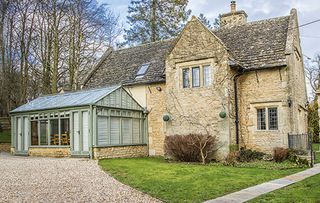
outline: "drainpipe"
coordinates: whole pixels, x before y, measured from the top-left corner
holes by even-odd
[[[242,72],[238,73],[240,74],[235,75],[233,79],[234,81],[234,91],[235,107],[235,122],[236,138],[236,144],[239,145],[239,120],[238,103],[238,96],[237,83],[237,79],[244,73]]]

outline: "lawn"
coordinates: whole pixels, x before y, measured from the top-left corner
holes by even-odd
[[[11,131],[2,131],[4,132],[0,132],[0,143],[11,143]]]
[[[240,167],[225,166],[221,164],[215,164],[203,165],[174,162],[170,163],[162,158],[134,158],[130,159],[112,159],[100,160],[99,163],[103,170],[125,184],[135,188],[163,201],[168,202],[201,202],[205,200],[212,199],[241,189],[285,176],[303,170],[300,168],[293,168],[292,164],[285,163],[279,164],[272,162],[262,162],[255,164],[244,164]]]
[[[291,203],[304,202],[308,203],[315,202],[320,202],[320,175],[316,175],[302,181],[292,185],[261,196],[255,199],[250,201],[250,203],[256,202],[263,203],[261,202],[284,203]]]

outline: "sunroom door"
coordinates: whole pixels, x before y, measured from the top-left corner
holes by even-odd
[[[88,111],[82,111],[80,112],[74,112],[73,115],[73,145],[72,150],[74,155],[89,155],[89,115]]]

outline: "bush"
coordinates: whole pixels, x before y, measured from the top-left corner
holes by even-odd
[[[265,154],[265,153],[249,149],[246,149],[242,148],[239,152],[238,161],[241,162],[248,162],[256,160],[262,160]]]
[[[275,162],[282,162],[286,160],[288,158],[289,154],[289,150],[281,147],[276,147],[275,149],[274,147],[274,152],[273,157]]]
[[[233,166],[235,166],[237,164],[237,160],[239,156],[239,152],[237,151],[231,151],[227,156],[225,160],[224,165]]]
[[[188,135],[182,135],[166,136],[165,141],[164,149],[165,151],[165,155],[180,161],[189,162],[201,162],[204,164],[212,160],[217,150],[217,141],[216,137],[207,135],[197,134],[190,134]]]

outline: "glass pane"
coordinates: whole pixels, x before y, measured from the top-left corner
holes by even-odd
[[[265,109],[257,109],[257,129],[260,130],[266,130],[266,120],[265,113]]]
[[[277,108],[270,108],[268,109],[269,121],[269,130],[278,130],[278,123],[277,112]]]
[[[39,145],[38,138],[38,121],[31,121],[31,145]]]
[[[203,69],[204,73],[203,71],[204,76],[203,74],[204,79],[203,77],[204,82],[204,86],[206,87],[211,85],[212,83],[212,75],[211,70],[212,70],[211,66],[204,66]]]
[[[190,87],[189,76],[189,69],[183,69],[183,88],[189,88]]]
[[[150,64],[145,64],[143,65],[142,65],[136,75],[136,78],[142,78],[144,76],[148,69],[149,65]]]
[[[192,86],[195,87],[199,87],[200,85],[200,69],[199,67],[196,67],[192,68]]]
[[[46,120],[44,121],[40,121],[40,145],[48,145],[48,130],[47,125],[48,127],[48,121]]]
[[[53,145],[59,145],[59,132],[58,123],[58,119],[53,119],[55,120],[50,120],[50,144]]]
[[[60,120],[61,128],[61,145],[70,145],[70,134],[69,123],[69,119],[62,119]]]

